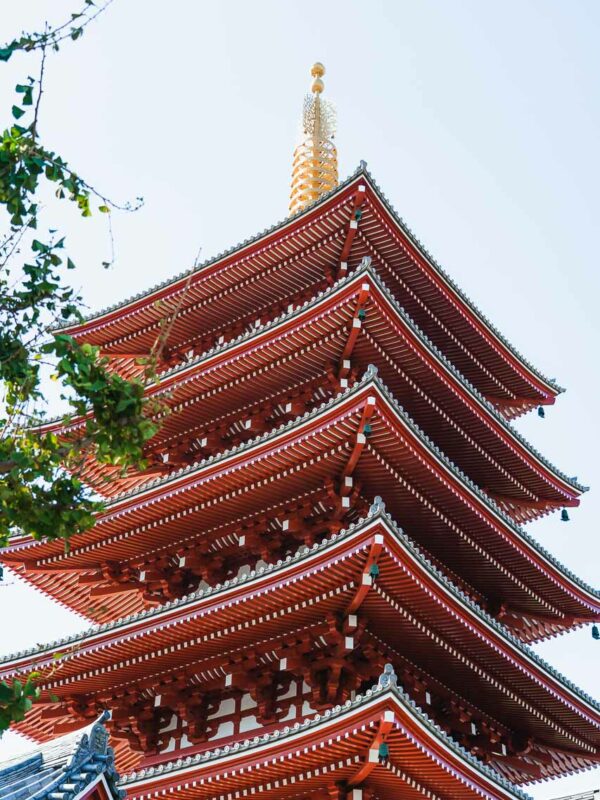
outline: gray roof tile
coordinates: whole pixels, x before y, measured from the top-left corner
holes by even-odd
[[[94,781],[98,775],[103,774],[113,800],[121,800],[125,795],[125,791],[117,787],[118,775],[114,766],[114,754],[108,743],[108,734],[102,722],[109,716],[105,714],[95,723],[35,748],[27,753],[15,756],[0,763],[0,800],[52,800],[58,796],[63,800],[72,800]]]

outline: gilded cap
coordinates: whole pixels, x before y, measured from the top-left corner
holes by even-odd
[[[332,104],[321,97],[324,90],[324,83],[322,78],[325,73],[325,66],[320,62],[316,62],[311,69],[312,78],[311,93],[305,96],[302,120],[302,139],[294,153],[291,193],[290,198],[290,212],[295,213],[315,201],[324,194],[337,186],[338,178],[337,152],[332,140],[335,133],[335,111]]]

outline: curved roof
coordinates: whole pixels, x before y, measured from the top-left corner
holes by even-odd
[[[141,308],[155,301],[157,295],[163,296],[180,291],[190,278],[197,276],[199,280],[221,266],[234,255],[240,255],[248,248],[253,248],[266,238],[292,227],[348,188],[359,179],[366,180],[397,228],[419,255],[430,272],[430,276],[439,287],[443,286],[463,308],[473,329],[490,344],[495,343],[505,354],[507,360],[519,365],[540,383],[551,396],[563,391],[560,386],[537,370],[491,323],[426,250],[389,202],[367,170],[362,161],[360,167],[335,189],[299,213],[284,220],[195,267],[119,303],[89,315],[83,322],[58,329],[76,335],[83,333],[95,323],[109,324],[112,319],[118,319],[122,313],[129,313],[135,308]]]
[[[210,750],[191,756],[149,767],[124,775],[120,783],[133,795],[151,790],[152,783],[167,777],[170,781],[179,777],[188,778],[197,769],[218,765],[219,769],[230,770],[234,768],[232,763],[238,756],[253,755],[254,751],[266,756],[271,745],[283,745],[290,750],[297,749],[307,733],[313,732],[318,737],[324,734],[331,723],[349,721],[359,712],[379,704],[387,704],[397,712],[393,725],[401,727],[404,719],[416,722],[420,735],[412,739],[417,748],[431,754],[431,750],[426,746],[429,741],[441,746],[446,754],[457,757],[464,768],[466,775],[470,772],[483,777],[500,792],[500,797],[515,798],[530,800],[529,796],[490,767],[478,760],[449,736],[422,711],[400,687],[383,688],[376,686],[363,695],[314,717],[254,738]],[[390,758],[393,763],[395,754],[393,744]],[[488,798],[495,795],[485,794]],[[321,750],[314,746],[312,750]],[[480,790],[474,793],[480,795]]]
[[[531,444],[506,418],[452,363],[444,354],[416,324],[398,302],[372,264],[370,258],[365,258],[358,269],[338,280],[330,287],[292,310],[241,334],[233,340],[210,349],[201,355],[161,372],[161,381],[159,385],[154,382],[148,383],[149,393],[153,395],[172,391],[181,381],[189,381],[195,371],[205,363],[215,358],[230,353],[244,343],[249,343],[270,331],[276,334],[277,329],[317,306],[351,283],[366,275],[375,283],[395,312],[444,370],[451,374],[461,385],[510,437],[514,441],[523,447],[537,461],[556,478],[578,493],[586,492],[589,488],[573,477],[568,476],[551,462]],[[42,430],[62,428],[62,416],[44,423]],[[70,424],[69,429],[83,423],[76,419]]]
[[[324,408],[333,406],[345,397],[353,394],[370,381],[374,382],[386,397],[398,415],[408,427],[436,458],[466,486],[470,491],[514,532],[568,578],[596,598],[600,598],[600,592],[583,581],[560,562],[524,529],[516,524],[493,500],[452,462],[426,434],[418,427],[397,402],[379,379],[377,367],[371,365],[357,384],[314,410],[263,435],[221,453],[175,471],[171,476],[157,478],[141,487],[123,493],[111,499],[107,506],[107,511],[124,506],[128,500],[145,495],[150,494],[152,490],[168,486],[208,465],[213,465],[253,446],[279,436],[285,429],[290,429],[323,412]]]
[[[255,450],[262,452],[273,447],[274,440],[295,435],[296,428],[308,425],[314,427],[321,415],[334,413],[336,406],[350,402],[370,384],[378,390],[395,417],[446,473],[455,480],[464,496],[463,501],[468,505],[466,498],[472,497],[490,520],[495,519],[489,528],[503,538],[523,544],[515,549],[515,554],[541,566],[554,587],[564,583],[563,591],[580,593],[578,602],[582,602],[581,591],[587,595],[586,605],[593,608],[597,605],[600,594],[565,567],[521,528],[484,492],[447,458],[440,450],[419,428],[396,402],[380,380],[374,367],[370,367],[362,379],[355,386],[310,412],[272,431],[197,464],[182,468],[169,477],[157,479],[136,490],[122,494],[109,503],[96,528],[92,529],[93,539],[86,534],[88,545],[81,536],[73,543],[70,558],[76,557],[79,551],[85,552],[92,546],[89,542],[102,542],[102,526],[122,526],[121,517],[133,507],[153,506],[153,515],[160,513],[161,502],[197,484],[198,480],[226,470],[230,474],[232,466],[237,471],[239,458],[256,460]],[[53,561],[60,557],[48,555],[56,550],[56,545],[42,545],[24,540],[15,543],[13,552],[15,556],[22,548],[45,547],[44,553]],[[117,539],[124,539],[127,534],[120,532]]]
[[[54,653],[62,651],[73,652],[70,663],[76,659],[84,646],[104,648],[107,637],[112,641],[115,634],[126,639],[139,629],[139,623],[162,625],[169,622],[165,618],[175,613],[185,612],[187,618],[199,601],[213,603],[228,603],[231,592],[242,585],[250,591],[258,591],[253,585],[283,578],[278,573],[285,574],[294,565],[313,558],[345,538],[356,534],[377,519],[383,520],[388,528],[426,572],[431,574],[444,589],[464,607],[526,658],[531,664],[536,666],[552,680],[558,682],[579,699],[592,711],[600,713],[600,703],[555,669],[532,649],[507,630],[505,626],[491,617],[424,555],[420,548],[390,517],[381,498],[376,498],[367,517],[309,549],[301,548],[295,555],[257,570],[209,588],[195,592],[160,606],[129,615],[116,621],[95,625],[83,632],[0,658],[4,676],[27,667],[25,661],[34,658],[36,664],[43,665],[45,659],[51,660]]]

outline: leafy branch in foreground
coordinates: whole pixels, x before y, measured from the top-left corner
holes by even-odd
[[[41,685],[48,683],[62,667],[65,662],[65,657],[73,653],[75,649],[71,649],[68,653],[54,653],[52,657],[52,664],[41,668],[36,667],[26,675],[20,675],[9,682],[0,679],[0,735],[9,728],[11,723],[22,721],[27,713],[32,707],[34,702],[41,699],[44,691],[51,702],[55,702],[59,700],[51,691],[42,689]]]
[[[39,140],[39,116],[47,49],[58,50],[60,41],[79,38],[84,28],[106,8],[111,0],[97,7],[88,0],[83,9],[62,25],[38,34],[25,34],[0,50],[0,59],[7,60],[18,51],[41,51],[40,74],[16,86],[17,100],[11,110],[13,121],[0,137],[0,203],[7,215],[7,230],[0,243],[0,373],[5,413],[0,423],[0,544],[6,544],[11,533],[22,532],[38,538],[65,538],[92,527],[99,503],[91,498],[76,474],[84,452],[123,469],[143,463],[143,446],[156,430],[145,401],[142,381],[128,381],[107,371],[98,349],[62,334],[48,339],[47,325],[74,323],[80,319],[81,300],[64,278],[76,266],[64,252],[65,239],[52,230],[47,238],[31,238],[40,221],[39,194],[44,184],[54,185],[56,199],[72,202],[83,217],[90,217],[94,210],[109,216],[114,208],[132,209],[132,205],[119,206],[89,184],[60,155],[44,146]],[[62,387],[61,399],[69,401],[71,415],[87,414],[84,438],[76,442],[60,441],[55,434],[38,430],[43,416],[42,378],[47,364]],[[29,246],[30,258],[19,259],[23,248]]]
[[[63,539],[67,548],[70,537],[91,528],[102,505],[78,478],[85,459],[90,458],[125,469],[144,466],[144,445],[157,430],[156,409],[144,396],[144,382],[153,377],[156,358],[149,358],[143,380],[127,380],[109,371],[99,349],[64,334],[48,336],[48,328],[80,322],[82,300],[66,279],[76,267],[65,251],[65,239],[53,229],[41,236],[40,195],[45,186],[53,187],[56,201],[68,201],[86,218],[97,211],[107,219],[112,254],[111,214],[115,209],[134,210],[141,203],[118,205],[85,180],[63,157],[40,142],[39,126],[47,56],[59,50],[62,42],[79,39],[88,25],[107,9],[112,0],[97,3],[85,0],[83,8],[62,24],[38,33],[25,33],[0,49],[0,64],[20,54],[40,54],[38,78],[29,77],[15,87],[17,97],[9,112],[11,121],[0,135],[0,216],[3,209],[7,225],[0,235],[0,385],[2,390],[0,417],[0,547],[7,544],[11,535],[25,533],[37,539]],[[0,732],[23,717],[39,695],[38,683],[45,677],[35,670],[22,678],[0,682]],[[60,387],[60,396],[69,409],[62,422],[67,426],[74,416],[84,417],[83,434],[67,440],[42,425],[46,414],[44,384],[49,374]]]
[[[30,52],[34,50],[42,50],[50,48],[58,52],[61,42],[70,39],[75,41],[83,34],[85,27],[99,16],[114,0],[106,0],[98,5],[92,0],[85,0],[84,5],[80,10],[71,14],[68,20],[59,25],[52,28],[48,27],[41,33],[29,33],[23,32],[20,37],[0,48],[0,61],[8,61],[12,55],[19,51]]]
[[[38,673],[34,671],[27,676],[24,682],[18,679],[11,680],[10,684],[4,681],[0,681],[0,734],[10,726],[11,722],[17,722],[22,720],[31,708],[34,700],[39,699],[41,692],[37,685]]]

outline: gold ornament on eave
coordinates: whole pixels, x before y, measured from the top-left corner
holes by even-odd
[[[324,65],[318,62],[311,69],[313,80],[310,94],[305,96],[302,120],[302,140],[294,152],[289,212],[294,214],[318,199],[324,194],[336,187],[338,183],[338,173],[337,152],[332,140],[335,134],[336,115],[333,105],[321,97],[324,87],[322,78],[325,73]]]

